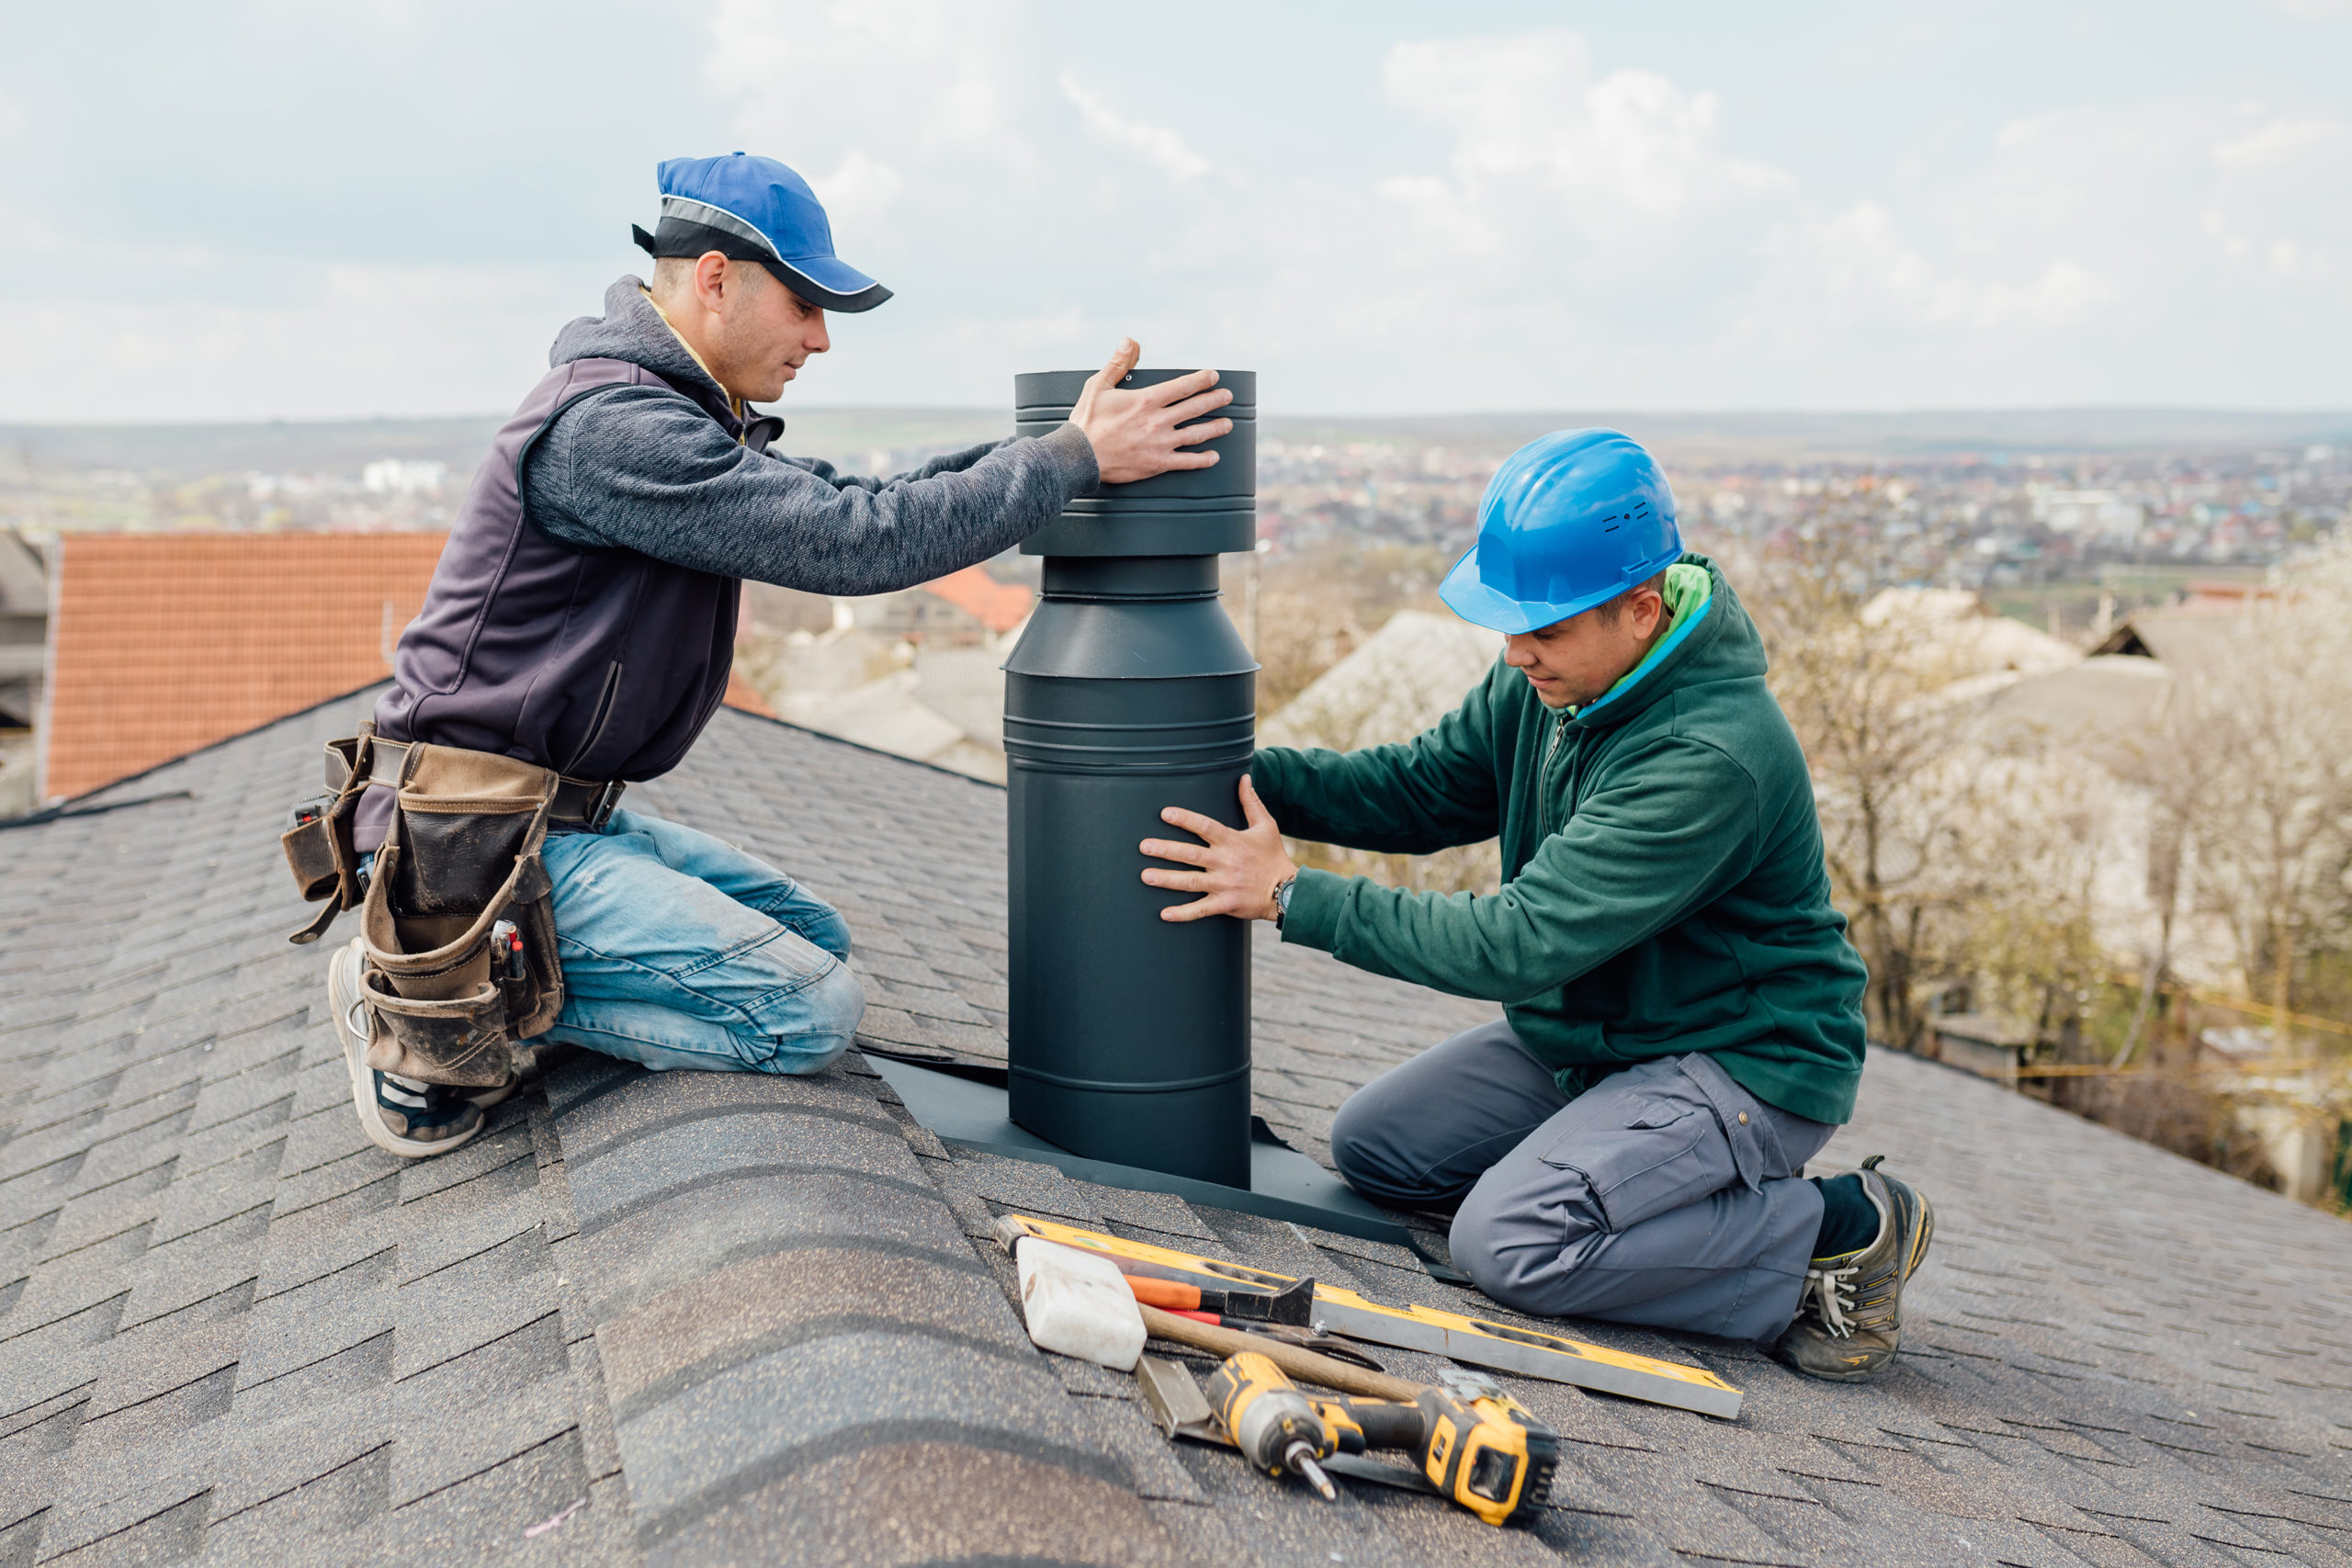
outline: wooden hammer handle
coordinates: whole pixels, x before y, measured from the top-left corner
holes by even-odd
[[[1261,1337],[1196,1322],[1138,1301],[1137,1304],[1149,1336],[1227,1356],[1242,1352],[1261,1353],[1293,1379],[1346,1393],[1375,1399],[1410,1403],[1420,1393],[1420,1385]]]

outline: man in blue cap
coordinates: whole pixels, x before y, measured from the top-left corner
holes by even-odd
[[[1863,1060],[1863,967],[1832,904],[1806,763],[1766,682],[1762,642],[1716,564],[1681,548],[1671,491],[1647,453],[1619,432],[1580,429],[1540,438],[1508,459],[1486,490],[1477,540],[1440,590],[1456,613],[1507,635],[1504,656],[1456,711],[1414,740],[1348,753],[1262,750],[1242,786],[1243,829],[1174,808],[1162,817],[1204,841],[1145,840],[1144,853],[1192,868],[1143,872],[1151,886],[1203,895],[1163,917],[1272,919],[1283,936],[1373,971],[1504,1004],[1504,1018],[1442,1043],[1349,1098],[1330,1132],[1334,1162],[1354,1188],[1385,1203],[1451,1212],[1454,1260],[1506,1306],[1763,1340],[1800,1371],[1846,1382],[1871,1376],[1896,1353],[1902,1285],[1928,1249],[1933,1217],[1916,1189],[1876,1169],[1808,1181],[1804,1166],[1850,1115]],[[1283,834],[1390,853],[1422,853],[1500,837],[1504,884],[1492,896],[1416,894],[1293,864]]]
[[[978,446],[893,478],[855,478],[771,449],[783,423],[758,411],[830,344],[825,313],[873,310],[890,291],[837,257],[826,212],[803,178],[780,162],[741,154],[661,164],[659,226],[636,239],[655,258],[650,284],[625,276],[607,290],[603,317],[575,320],[556,337],[547,375],[498,434],[470,489],[418,617],[406,630],[343,803],[358,868],[311,935],[360,890],[364,934],[334,958],[328,985],[360,1122],[378,1145],[413,1158],[461,1147],[514,1084],[504,1034],[516,1007],[545,1041],[570,1043],[657,1067],[811,1073],[848,1045],[865,1005],[840,915],[783,872],[718,840],[616,804],[627,784],[662,775],[685,757],[728,686],[742,579],[842,596],[898,591],[989,559],[1096,488],[1216,461],[1191,447],[1229,430],[1210,370],[1141,390],[1118,389],[1139,351],[1125,341],[1054,433]],[[539,848],[511,803],[552,792]]]

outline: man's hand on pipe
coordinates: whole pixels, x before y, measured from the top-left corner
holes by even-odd
[[[1134,339],[1125,339],[1102,369],[1087,380],[1069,417],[1092,445],[1102,483],[1129,483],[1173,469],[1202,468],[1217,463],[1216,453],[1186,451],[1186,447],[1226,434],[1233,428],[1230,419],[1217,418],[1178,429],[1185,421],[1197,420],[1233,400],[1231,392],[1216,387],[1216,372],[1205,368],[1167,382],[1136,389],[1120,389],[1118,384],[1136,367],[1141,350]]]
[[[1141,874],[1142,881],[1155,887],[1203,895],[1193,902],[1164,908],[1159,915],[1163,920],[1187,921],[1221,914],[1243,919],[1276,919],[1275,889],[1296,874],[1297,868],[1285,852],[1278,826],[1257,796],[1250,778],[1244,774],[1239,783],[1239,799],[1247,826],[1238,830],[1198,813],[1177,807],[1164,808],[1161,820],[1198,836],[1204,843],[1146,839],[1139,846],[1145,855],[1197,868],[1190,870],[1147,868]]]

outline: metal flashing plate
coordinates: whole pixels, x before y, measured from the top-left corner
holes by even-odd
[[[1244,1213],[1407,1247],[1420,1255],[1411,1234],[1306,1155],[1282,1143],[1261,1121],[1252,1117],[1250,1186],[1248,1190],[1075,1156],[1010,1122],[1001,1074],[959,1065],[943,1071],[866,1051],[866,1060],[897,1094],[915,1120],[951,1145],[1057,1167],[1070,1176],[1113,1188],[1165,1192],[1193,1203]]]

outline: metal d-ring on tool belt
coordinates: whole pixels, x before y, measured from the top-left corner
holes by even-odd
[[[620,784],[574,780],[516,759],[453,747],[378,740],[369,723],[355,737],[326,743],[327,795],[299,807],[280,840],[302,897],[328,905],[292,942],[314,942],[343,909],[362,910],[363,990],[373,1019],[367,1066],[430,1083],[483,1088],[505,1082],[512,1070],[511,1043],[550,1029],[564,1002],[549,881],[540,852],[551,818],[601,828],[619,798]],[[368,878],[360,878],[352,829],[361,796],[372,782],[395,789],[396,809]]]

